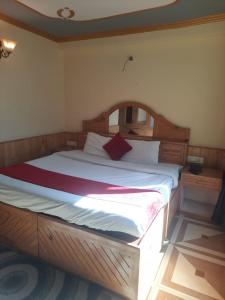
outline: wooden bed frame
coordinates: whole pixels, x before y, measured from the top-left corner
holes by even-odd
[[[145,300],[148,294],[151,285],[150,274],[153,273],[153,265],[155,260],[155,256],[159,254],[163,241],[166,236],[172,220],[179,206],[180,196],[180,185],[172,191],[171,198],[169,204],[160,212],[142,238],[132,243],[128,243],[76,225],[72,225],[57,218],[31,212],[4,204],[0,204],[1,219],[0,220],[0,242],[4,243],[44,260],[65,270],[81,276],[99,284],[129,299],[136,300]],[[172,124],[161,116],[158,115],[149,108],[139,103],[130,102],[128,103],[123,103],[114,107],[96,119],[89,121],[84,121],[83,125],[84,129],[80,134],[76,133],[76,137],[79,149],[83,147],[88,130],[108,135],[107,128],[103,130],[102,126],[107,122],[109,114],[122,105],[137,105],[145,110],[149,110],[154,117],[156,130],[151,139],[161,139],[160,156],[160,161],[172,163],[184,164],[186,160],[187,150],[187,143],[189,139],[189,130]],[[145,140],[149,140],[149,138],[137,136],[129,136],[128,138]],[[155,241],[152,237],[153,234],[158,237]],[[158,235],[154,234],[158,231]]]
[[[97,283],[129,299],[136,300],[145,300],[151,287],[151,277],[155,276],[151,273],[151,269],[157,261],[155,260],[160,251],[165,234],[166,227],[163,231],[157,226],[170,223],[176,212],[180,199],[180,190],[178,187],[173,193],[170,203],[170,207],[164,208],[154,221],[142,239],[133,243],[127,243],[121,240],[104,235],[91,230],[85,229],[79,226],[69,224],[59,219],[21,209],[4,204],[0,204],[1,217],[0,224],[0,242],[15,248],[29,254],[40,258],[62,269]],[[152,237],[158,230],[158,239],[153,241]]]

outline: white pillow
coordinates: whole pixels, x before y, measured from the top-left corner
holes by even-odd
[[[123,161],[144,164],[158,164],[159,151],[160,141],[147,141],[129,140],[125,140],[132,146],[132,150],[125,154],[121,159]]]
[[[111,138],[109,137],[105,137],[95,133],[89,132],[87,136],[85,145],[83,151],[86,153],[103,157],[108,159],[109,157],[109,156],[105,150],[104,151],[103,145],[107,143]]]

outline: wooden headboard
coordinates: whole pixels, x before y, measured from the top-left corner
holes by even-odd
[[[87,132],[95,132],[101,134],[105,136],[113,136],[109,132],[109,117],[112,113],[118,109],[132,106],[133,107],[137,107],[145,111],[151,115],[154,119],[154,124],[153,133],[152,137],[128,134],[124,134],[122,135],[128,139],[143,140],[160,140],[161,142],[160,146],[159,161],[163,162],[180,164],[184,165],[186,161],[188,149],[188,144],[190,136],[190,129],[178,126],[169,121],[164,117],[156,113],[152,109],[145,105],[137,102],[122,102],[112,107],[107,111],[100,114],[98,117],[91,120],[87,120],[83,121],[83,132],[78,135],[78,144],[79,148],[83,148],[86,138]]]
[[[145,111],[151,115],[154,119],[154,126],[152,139],[163,140],[178,142],[183,142],[188,143],[190,138],[190,129],[178,126],[169,121],[163,116],[156,113],[152,109],[145,105],[137,102],[122,102],[112,107],[107,111],[102,113],[95,118],[91,120],[87,120],[83,121],[83,132],[88,133],[86,132],[109,133],[109,116],[115,111],[122,108],[129,107],[137,107]]]
[[[168,141],[160,139],[157,139],[161,141],[160,145],[159,160],[161,162],[178,164],[183,165],[185,165],[187,156],[188,148],[188,144],[184,142],[180,142]],[[68,133],[68,139],[73,139],[77,141],[77,146],[79,149],[83,149],[86,140],[87,134],[88,133],[82,132],[78,133]],[[127,139],[143,140],[148,141],[153,139],[147,137],[141,136],[133,136],[127,135],[129,136],[123,136]],[[108,136],[112,137],[113,135],[112,134],[108,134],[100,133],[101,135]]]

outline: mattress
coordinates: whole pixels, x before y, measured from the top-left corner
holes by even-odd
[[[94,229],[109,232],[115,232],[124,233],[138,238],[142,236],[149,226],[149,220],[146,208],[150,207],[154,203],[161,203],[159,209],[162,209],[168,202],[170,198],[171,190],[177,186],[179,173],[179,166],[168,164],[146,165],[117,161],[112,160],[88,154],[78,150],[59,152],[49,156],[27,162],[27,164],[35,167],[65,175],[74,176],[88,180],[93,180],[102,183],[125,187],[131,189],[138,189],[139,193],[123,195],[100,194],[96,195],[90,194],[84,196],[77,195],[47,187],[38,185],[13,178],[4,175],[0,175],[0,201],[17,207],[58,217],[68,222]],[[143,191],[149,190],[149,194]]]

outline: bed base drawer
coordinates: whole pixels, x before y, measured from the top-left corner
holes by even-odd
[[[37,214],[29,212],[1,203],[0,204],[0,243],[7,245],[25,252],[34,256],[38,256],[38,250],[37,229]]]

